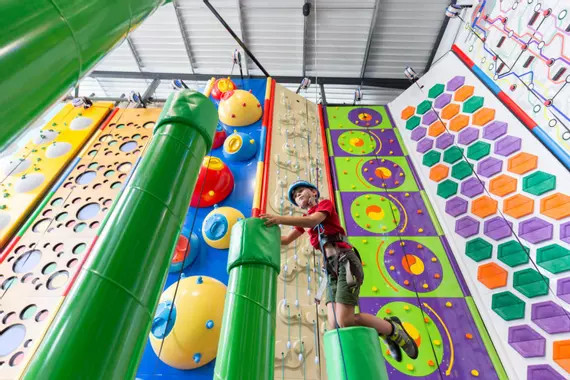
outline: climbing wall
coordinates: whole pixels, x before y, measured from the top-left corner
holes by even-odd
[[[570,375],[570,317],[569,310],[570,276],[570,198],[568,194],[570,178],[567,170],[470,70],[451,52],[414,85],[389,105],[416,167],[452,248],[508,375],[512,379],[565,379]]]
[[[0,369],[3,378],[16,378],[22,374],[64,299],[74,282],[102,228],[111,206],[120,193],[142,152],[149,141],[160,109],[115,109],[112,117],[102,124],[88,144],[79,154],[44,199],[42,203],[21,229],[0,258],[0,286],[2,303],[0,312],[2,335],[0,349],[3,358],[0,362]],[[85,116],[91,114],[83,111]]]
[[[476,73],[484,81],[488,82],[493,91],[502,93],[502,97],[512,99],[515,113],[524,114],[523,123],[541,138],[552,142],[554,153],[563,160],[570,170],[570,84],[570,2],[555,0],[500,1],[479,0],[473,8],[467,11],[463,18],[465,22],[456,39],[457,46],[476,69]]]
[[[275,353],[275,379],[321,379],[326,377],[321,340],[326,324],[326,310],[323,305],[317,306],[314,300],[320,279],[321,256],[314,251],[306,236],[281,249],[281,272],[278,279],[276,344]],[[323,148],[317,109],[315,104],[277,84],[275,88],[274,96],[270,153],[266,160],[269,170],[267,185],[267,212],[272,214],[301,216],[303,211],[293,206],[286,197],[289,185],[300,179],[309,181],[318,186],[322,198],[330,198],[325,172],[323,170]],[[282,234],[287,235],[292,227],[282,226]]]
[[[41,201],[47,191],[93,133],[96,128],[110,111],[112,107],[112,103],[95,103],[93,107],[86,110],[82,108],[76,108],[69,104],[64,107],[45,125],[32,131],[25,136],[26,140],[19,150],[4,158],[0,161],[2,176],[0,187],[3,199],[0,205],[0,249],[4,248],[10,239],[26,219],[35,206]]]
[[[326,107],[328,148],[336,192],[337,206],[351,243],[358,249],[362,258],[365,278],[360,293],[360,311],[383,317],[398,316],[419,347],[419,357],[415,360],[405,359],[400,363],[393,361],[383,344],[384,357],[390,379],[410,379],[418,377],[432,379],[448,378],[465,379],[479,376],[486,379],[506,378],[493,350],[454,258],[447,240],[436,218],[398,131],[394,126],[384,106]]]

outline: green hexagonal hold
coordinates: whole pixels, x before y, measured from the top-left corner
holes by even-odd
[[[407,120],[406,125],[406,129],[411,130],[412,130],[417,127],[420,123],[421,119],[417,116],[413,116]]]
[[[474,260],[474,261],[479,262],[483,260],[491,258],[493,246],[485,240],[481,238],[476,238],[471,240],[466,243],[466,248],[465,252],[467,256]]]
[[[516,267],[516,266],[528,263],[529,259],[528,252],[529,252],[529,248],[520,245],[518,241],[512,240],[498,245],[498,259],[507,265],[511,267]]]
[[[423,164],[429,167],[431,167],[440,161],[441,156],[440,152],[439,152],[435,150],[430,150],[430,151],[426,153],[423,157]]]
[[[541,195],[556,188],[556,177],[550,174],[546,173],[542,171],[537,171],[523,178],[523,190],[528,193],[535,195]]]
[[[500,316],[507,321],[519,319],[524,318],[525,303],[509,291],[497,293],[492,295],[492,310]]]
[[[463,160],[453,166],[452,168],[451,175],[455,178],[461,180],[469,176],[473,173],[472,166],[472,165],[468,163],[464,160]]]
[[[463,105],[463,112],[468,113],[472,113],[476,111],[482,107],[484,102],[484,98],[479,96],[473,96],[467,100]]]
[[[442,84],[435,84],[435,85],[431,87],[428,93],[428,97],[431,98],[435,98],[441,94],[443,93],[445,86]]]
[[[537,260],[537,264],[543,268],[554,274],[560,273],[565,271],[570,270],[570,250],[563,247],[557,244],[552,244],[547,246],[537,249],[536,254]]]
[[[449,179],[439,183],[437,189],[437,194],[441,197],[446,199],[453,195],[457,194],[458,185],[457,183]]]
[[[444,152],[443,159],[444,161],[451,164],[455,162],[461,158],[463,153],[463,149],[456,146],[453,146],[449,148]]]
[[[478,141],[467,148],[467,157],[474,160],[478,160],[486,156],[490,153],[490,144],[487,143],[482,141]]]
[[[431,109],[432,102],[427,100],[425,100],[419,104],[416,109],[416,111],[418,114],[422,114],[422,115]]]
[[[524,295],[530,298],[548,294],[549,286],[549,279],[541,274],[532,268],[528,268],[514,273],[513,287],[518,291]]]

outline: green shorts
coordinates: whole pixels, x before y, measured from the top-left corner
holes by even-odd
[[[339,272],[338,277],[334,278],[329,273],[328,277],[329,285],[326,291],[326,304],[333,302],[355,306],[357,306],[359,297],[360,285],[349,287],[346,280],[346,269],[344,265],[339,265]]]

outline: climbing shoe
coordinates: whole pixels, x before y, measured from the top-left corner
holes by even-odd
[[[383,335],[379,334],[380,338],[381,338],[388,348],[390,355],[395,361],[400,362],[402,361],[402,355],[400,347],[393,341],[389,338]]]
[[[398,317],[391,317],[387,320],[393,325],[393,333],[387,338],[394,342],[412,359],[416,359],[418,356],[418,348],[415,342],[406,331]]]

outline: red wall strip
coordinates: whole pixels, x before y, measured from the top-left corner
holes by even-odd
[[[474,66],[474,62],[456,45],[454,44],[451,49],[466,65],[470,68]]]
[[[119,108],[114,108],[113,110],[107,117],[103,122],[100,128],[100,130],[104,130],[110,122],[111,120],[119,110]]]
[[[502,91],[497,94],[497,95],[500,100],[514,113],[516,117],[520,119],[523,124],[530,130],[537,126],[537,123],[526,114],[511,98]]]
[[[271,159],[270,155],[271,153],[272,130],[273,118],[274,102],[275,84],[275,80],[272,80],[271,85],[271,89],[269,103],[269,110],[266,122],[267,127],[267,131],[265,151],[264,170],[263,175],[262,188],[260,210],[261,215],[266,212],[267,194],[269,170]]]

